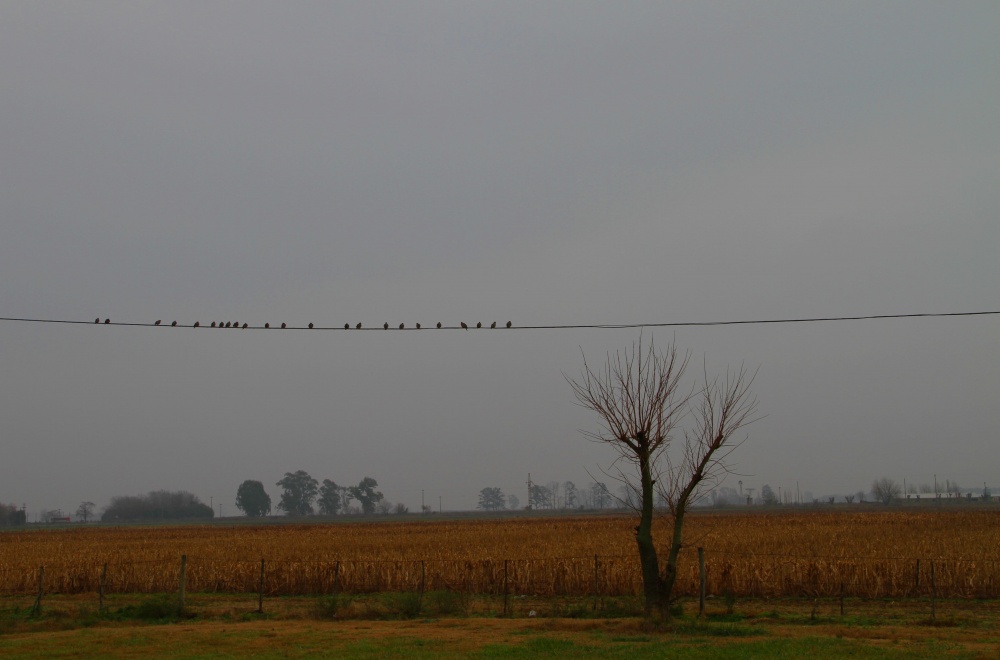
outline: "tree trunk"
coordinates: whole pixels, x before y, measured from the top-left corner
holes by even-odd
[[[672,592],[676,581],[678,560],[680,551],[682,547],[682,531],[683,523],[686,507],[686,500],[682,499],[677,505],[674,513],[673,522],[673,534],[671,543],[661,584],[661,587],[666,600],[669,600],[669,596]],[[669,603],[665,603],[664,607],[669,609]]]
[[[665,596],[670,590],[664,590],[664,584],[659,574],[658,559],[652,535],[653,509],[653,482],[651,470],[648,441],[640,437],[638,442],[640,450],[639,459],[642,498],[639,524],[636,528],[636,537],[642,573],[646,615],[650,616],[655,613],[665,617],[669,614]]]

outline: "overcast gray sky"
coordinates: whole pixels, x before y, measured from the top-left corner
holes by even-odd
[[[282,323],[326,326],[511,321],[516,325],[642,323],[997,310],[1000,261],[1000,6],[995,2],[574,2],[9,2],[0,4],[0,316],[79,320]],[[373,475],[391,501],[472,509],[483,486],[498,486],[526,501],[524,480],[589,482],[615,455],[580,435],[598,421],[576,405],[562,375],[638,339],[637,330],[534,330],[383,332],[230,331],[0,322],[0,327],[0,502],[27,503],[30,512],[163,488],[188,490],[232,512],[238,483],[259,478],[277,502],[276,480],[297,468],[345,484]],[[1000,317],[970,317],[646,330],[662,346],[672,339],[714,371],[742,363],[761,368],[755,387],[763,415],[735,457],[745,486],[799,487],[818,496],[866,489],[876,477],[1000,487]]]

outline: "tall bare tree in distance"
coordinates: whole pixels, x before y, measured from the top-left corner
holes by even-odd
[[[616,466],[623,462],[631,466],[628,472],[618,467],[618,477],[639,494],[636,510],[640,519],[635,531],[642,573],[646,614],[668,617],[672,590],[676,579],[678,557],[683,544],[682,528],[687,508],[701,495],[701,487],[716,484],[732,471],[726,460],[743,441],[734,437],[737,431],[756,420],[757,402],[750,389],[756,374],[741,366],[737,371],[727,370],[724,378],[709,379],[703,366],[704,382],[686,389],[681,383],[690,361],[690,352],[680,356],[674,344],[658,352],[652,340],[644,344],[641,336],[630,348],[608,355],[604,367],[593,370],[584,355],[584,365],[579,380],[566,377],[580,406],[598,413],[603,428],[597,432],[583,432],[594,441],[610,445],[619,455]],[[652,532],[655,494],[667,502],[673,531],[666,564],[661,572]],[[692,417],[691,427],[683,431],[684,445],[673,457],[669,451],[678,425],[687,417]]]

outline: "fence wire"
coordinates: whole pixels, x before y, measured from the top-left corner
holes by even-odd
[[[320,594],[437,591],[474,595],[581,596],[636,596],[641,594],[641,572],[637,556],[594,556],[511,559],[354,560],[226,559],[188,555],[185,581],[188,592],[233,594],[261,592],[264,596],[316,595]],[[705,586],[707,595],[730,597],[825,597],[902,598],[935,595],[942,598],[1000,598],[1000,560],[991,558],[876,558],[758,553],[718,553],[707,550],[705,554]],[[178,587],[180,557],[175,560],[46,564],[44,572],[44,591],[55,595],[93,592],[129,594],[174,592]],[[0,594],[9,596],[37,593],[39,566],[0,562]],[[679,596],[698,596],[701,576],[695,547],[682,551],[674,593]]]

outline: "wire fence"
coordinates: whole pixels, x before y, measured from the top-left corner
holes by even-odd
[[[279,596],[431,591],[490,596],[574,597],[637,596],[642,593],[641,572],[637,556],[590,556],[514,559],[348,560],[230,559],[191,555],[168,560],[36,565],[0,563],[0,595],[111,593],[128,594],[176,592],[181,578],[188,592],[231,594],[257,593],[262,598]],[[704,549],[702,563],[694,547],[682,552],[674,594],[678,596],[698,596],[702,591],[709,596],[751,598],[806,597],[910,598],[919,597],[992,599],[1000,597],[1000,558],[945,558],[861,557],[749,553],[716,553]]]

